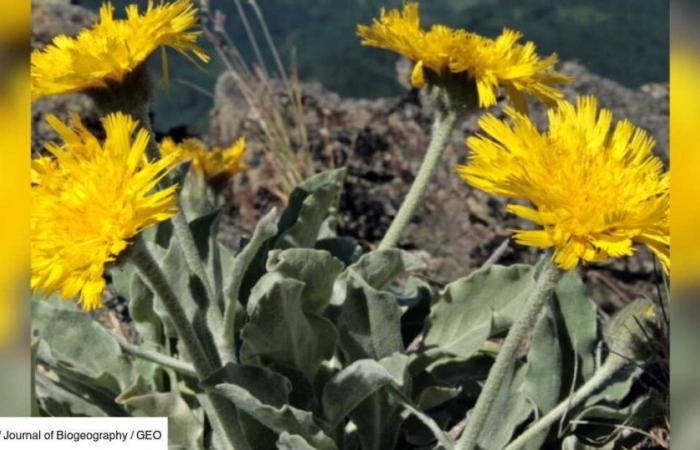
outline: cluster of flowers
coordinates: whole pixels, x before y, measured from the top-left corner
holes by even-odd
[[[226,181],[234,174],[244,170],[245,140],[240,139],[227,149],[208,149],[203,142],[192,138],[176,144],[170,137],[162,141],[157,152],[148,124],[138,122],[129,111],[111,111],[101,120],[106,136],[102,142],[85,127],[77,116],[72,117],[70,127],[51,115],[46,120],[62,139],[63,144],[47,143],[46,148],[50,155],[32,160],[31,287],[48,295],[57,291],[65,299],[77,298],[85,310],[102,307],[102,293],[105,287],[103,275],[106,265],[114,262],[127,247],[131,239],[145,228],[170,218],[178,212],[177,185],[162,186],[167,174],[180,164],[192,159],[192,166],[209,180]],[[163,49],[164,74],[167,79],[166,47],[174,49],[188,57],[207,62],[209,58],[196,42],[201,33],[193,30],[197,23],[197,11],[189,0],[178,0],[173,3],[154,6],[151,2],[142,14],[134,4],[126,7],[126,19],[115,19],[112,4],[102,5],[99,22],[75,37],[57,36],[46,49],[34,51],[31,56],[31,90],[33,100],[49,95],[82,92],[99,95],[101,89],[127,95],[120,86],[129,75],[141,69],[154,51]]]
[[[365,45],[388,49],[403,55],[416,63],[411,79],[414,86],[421,87],[425,82],[427,69],[437,84],[445,73],[462,75],[465,83],[475,83],[481,108],[496,104],[496,93],[502,87],[513,105],[505,109],[506,121],[487,113],[478,121],[483,133],[469,138],[466,143],[471,151],[468,165],[458,167],[457,171],[466,182],[489,193],[529,202],[531,206],[508,205],[508,211],[542,226],[539,230],[515,230],[515,240],[522,244],[542,248],[555,248],[554,260],[561,269],[573,270],[581,261],[596,262],[632,254],[635,242],[646,244],[660,260],[667,272],[670,266],[670,239],[669,230],[670,180],[661,160],[652,153],[655,142],[647,133],[626,120],[619,121],[612,132],[613,113],[606,109],[599,109],[597,99],[590,97],[579,97],[575,105],[563,100],[563,93],[553,86],[570,80],[553,69],[558,57],[553,55],[543,59],[536,54],[534,43],[518,44],[521,34],[507,29],[495,40],[436,24],[427,31],[421,29],[417,3],[408,3],[403,10],[382,11],[381,17],[370,26],[359,26],[358,31]],[[549,130],[542,133],[526,114],[528,94],[554,107],[548,111]]]
[[[440,76],[448,72],[464,75],[465,80],[473,80],[478,90],[479,104],[482,108],[497,104],[497,94],[502,86],[515,106],[522,110],[527,110],[527,95],[533,96],[547,104],[553,105],[562,98],[562,93],[552,85],[569,82],[569,78],[553,70],[558,60],[556,54],[543,59],[538,56],[534,43],[519,44],[522,34],[506,28],[495,40],[473,33],[440,25],[434,25],[427,31],[421,28],[418,3],[405,4],[403,11],[394,10],[388,11],[382,10],[380,18],[370,26],[358,26],[358,33],[363,39],[363,44],[396,51],[415,62],[410,82],[414,87],[421,88],[426,84],[425,68]]]
[[[669,210],[669,176],[660,160],[652,153],[653,138],[627,121],[620,121],[612,130],[612,112],[598,107],[596,98],[580,97],[576,105],[566,102],[557,86],[570,79],[554,70],[557,55],[541,58],[532,42],[520,43],[521,34],[507,29],[495,39],[435,24],[427,31],[421,27],[417,3],[409,3],[401,10],[384,11],[372,25],[357,27],[364,44],[392,50],[415,62],[411,83],[420,88],[452,76],[475,87],[480,108],[497,103],[497,94],[502,88],[514,106],[506,108],[505,121],[487,113],[478,121],[484,133],[466,140],[471,151],[469,163],[457,169],[463,180],[487,192],[529,202],[530,206],[511,204],[508,211],[542,226],[535,230],[515,230],[515,239],[522,244],[555,249],[554,262],[563,269],[572,269],[582,262],[597,262],[634,253],[634,243],[645,243],[668,269],[670,265]],[[48,121],[65,143],[46,145],[52,156],[33,161],[33,202],[31,253],[32,289],[50,294],[58,291],[63,298],[78,297],[86,310],[101,306],[104,265],[114,261],[141,229],[171,217],[177,210],[176,186],[161,187],[163,177],[179,163],[191,158],[194,167],[210,178],[226,178],[244,169],[245,140],[240,140],[228,149],[207,150],[202,141],[190,140],[177,144],[166,138],[160,145],[160,158],[146,151],[155,146],[149,133],[124,111],[110,113],[103,121],[107,138],[101,143],[75,117],[72,129],[51,116]],[[32,97],[118,88],[126,76],[143,66],[155,49],[173,48],[193,60],[208,61],[208,57],[197,44],[197,13],[190,0],[178,0],[170,4],[150,5],[142,15],[134,4],[127,8],[127,19],[115,20],[111,4],[101,8],[99,22],[74,38],[59,36],[45,49],[32,53]],[[539,131],[526,114],[528,97],[534,97],[551,106],[548,132]],[[167,60],[163,51],[164,70],[167,75]]]

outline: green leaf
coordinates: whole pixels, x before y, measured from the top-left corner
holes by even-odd
[[[424,263],[409,253],[405,251],[397,249],[389,249],[385,250],[376,250],[362,256],[356,263],[352,265],[352,269],[373,288],[379,290],[383,290],[393,281],[398,277],[406,273],[424,269],[425,267]]]
[[[636,366],[631,366],[626,369],[622,370],[617,373],[609,380],[604,389],[601,390],[587,399],[585,405],[590,406],[598,404],[604,404],[612,406],[619,406],[629,395],[635,383],[644,372],[644,370]]]
[[[118,343],[110,333],[83,311],[78,309],[75,303],[52,299],[53,300],[32,300],[32,334],[43,340],[50,349],[51,356],[57,366],[61,366],[83,381],[108,390],[116,395],[133,382],[134,376],[132,369],[124,356]]]
[[[392,386],[399,390],[408,389],[407,369],[410,358],[401,354],[394,354],[378,362],[370,359],[359,360],[345,368],[328,382],[323,392],[322,401],[325,416],[333,428],[339,425],[345,417],[349,416],[358,428],[358,436],[364,449],[377,450],[394,448],[402,419],[400,405],[389,395],[388,386]]]
[[[242,329],[241,336],[243,343],[241,349],[241,361],[245,363],[254,363],[259,359],[268,364],[277,364],[294,368],[304,373],[311,383],[322,361],[332,357],[337,339],[337,333],[332,323],[321,316],[304,313],[302,295],[306,284],[296,280],[284,278],[278,273],[270,273],[262,278],[252,292],[247,307],[250,320]]]
[[[488,337],[503,331],[511,324],[513,318],[521,308],[528,294],[534,285],[533,266],[515,265],[510,267],[494,266],[479,270],[465,278],[456,281],[448,285],[439,295],[427,319],[423,345],[425,349],[432,349],[467,359],[480,349]]]
[[[406,355],[396,354],[384,360],[384,365],[372,359],[364,359],[356,361],[345,368],[328,381],[323,391],[322,402],[324,409],[324,414],[331,427],[335,427],[361,403],[371,395],[383,387],[391,384],[403,389],[405,382],[405,373],[409,359]]]
[[[559,328],[555,312],[552,307],[555,301],[551,300],[545,308],[545,312],[537,323],[529,352],[527,356],[527,363],[525,369],[525,378],[520,390],[537,408],[540,416],[548,412],[558,404],[562,387],[563,367],[562,340],[566,331]],[[539,450],[547,437],[548,431],[547,430],[532,438],[527,444],[526,449]]]
[[[332,254],[335,257],[342,261],[345,266],[348,266],[356,262],[362,252],[362,248],[357,243],[355,239],[348,237],[334,237],[318,240],[315,245],[315,248],[319,250],[325,250]]]
[[[511,439],[514,432],[531,414],[534,407],[520,391],[524,379],[525,369],[522,365],[514,364],[509,369],[490,412],[480,432],[478,440],[480,448],[497,450],[503,448]]]
[[[318,237],[323,223],[337,204],[345,175],[345,168],[323,172],[315,175],[301,183],[290,195],[288,207],[284,212],[279,223],[280,233],[275,241],[275,247],[283,249],[288,248],[294,248],[313,247]]]
[[[340,195],[342,185],[345,175],[345,169],[339,169],[320,173],[309,178],[294,189],[290,195],[287,207],[280,218],[277,229],[277,234],[269,238],[262,244],[246,270],[241,286],[239,300],[243,305],[247,304],[249,294],[256,283],[265,273],[265,265],[268,258],[268,252],[273,249],[302,248],[313,248],[318,238],[323,223],[335,208]]]
[[[110,416],[110,411],[102,408],[91,401],[92,399],[86,397],[84,392],[74,392],[55,381],[40,373],[36,377],[36,385],[42,390],[42,396],[38,397],[41,415],[52,417],[82,416],[89,417],[106,417]]]
[[[218,374],[223,378],[234,380],[236,384],[226,382],[214,384],[209,390],[228,399],[241,411],[276,433],[280,434],[285,431],[302,437],[314,448],[321,450],[333,450],[337,448],[335,444],[322,430],[315,422],[312,413],[279,402],[280,397],[274,397],[264,391],[270,388],[279,393],[289,388],[288,382],[282,377],[266,369],[254,366],[228,365],[225,373]],[[206,384],[210,385],[216,382],[216,378],[207,380]],[[273,404],[264,403],[263,399],[274,400]],[[258,396],[253,395],[251,391],[256,392]]]
[[[178,243],[176,238],[172,237],[169,248],[165,251],[156,245],[147,243],[148,249],[154,257],[161,268],[170,286],[177,296],[189,320],[192,321],[198,309],[198,305],[191,296],[189,286],[190,276],[190,272],[183,253]],[[153,307],[155,312],[160,318],[164,326],[164,330],[167,336],[171,338],[176,338],[178,336],[171,318],[159,297],[156,297]]]
[[[316,450],[304,439],[298,435],[293,435],[284,431],[280,434],[276,445],[278,450]]]
[[[645,437],[637,433],[628,434],[624,432],[630,428],[647,429],[650,424],[661,419],[658,412],[663,409],[653,394],[641,395],[623,406],[618,406],[598,404],[584,408],[580,413],[567,422],[571,432],[575,432],[580,437],[585,437],[585,441],[594,443],[598,446],[614,442],[613,448],[633,448]],[[624,424],[624,427],[619,427],[618,424]]]
[[[425,425],[439,442],[440,446],[436,447],[445,450],[452,450],[454,447],[454,440],[445,432],[440,427],[433,418],[426,414],[416,405],[412,402],[410,398],[396,388],[390,387],[388,390],[405,410],[404,415],[411,414]]]
[[[280,407],[288,402],[292,386],[289,380],[285,377],[267,368],[258,366],[228,363],[223,367],[211,374],[207,379],[202,382],[203,386],[212,387],[221,384],[229,383],[238,385],[245,389],[252,395],[264,403],[276,407]]]
[[[567,272],[562,277],[554,292],[572,347],[579,360],[579,372],[584,381],[591,377],[596,367],[596,350],[600,337],[596,306],[586,294],[584,285],[579,276],[574,272]]]
[[[350,267],[344,276],[345,294],[338,320],[338,328],[340,335],[340,345],[348,360],[353,361],[366,358],[378,360],[397,352],[403,352],[403,345],[400,326],[401,316],[401,310],[394,296],[387,292],[379,291],[371,286],[357,273]]]
[[[131,264],[120,264],[112,267],[109,271],[113,284],[118,294],[128,300],[129,314],[140,337],[143,342],[148,342],[157,345],[162,345],[164,336],[163,323],[154,309],[154,297],[152,292],[139,276],[135,267]]]
[[[269,273],[278,273],[284,277],[302,281],[305,285],[301,295],[304,312],[321,314],[330,302],[334,283],[339,274],[344,270],[344,264],[326,251],[311,249],[289,249],[284,251],[277,250],[270,252],[267,267]]]
[[[426,411],[441,405],[457,397],[460,393],[462,389],[450,387],[432,385],[434,386],[429,386],[422,390],[418,397],[417,404],[421,411]]]
[[[274,208],[259,220],[249,242],[243,248],[235,258],[230,269],[224,269],[231,273],[228,286],[224,289],[225,309],[232,308],[236,308],[240,305],[245,305],[241,298],[241,288],[246,274],[256,258],[260,251],[267,241],[277,234],[277,226],[274,222],[276,218],[276,209]]]
[[[203,424],[202,419],[197,417],[192,409],[182,398],[178,392],[166,392],[164,393],[152,393],[141,395],[123,396],[119,398],[119,403],[131,409],[134,416],[157,417],[168,417],[168,445],[179,445],[188,449],[202,449]]]
[[[154,297],[153,293],[141,279],[135,273],[131,280],[129,299],[129,311],[130,315],[142,341],[148,343],[158,346],[162,345],[164,336],[163,322],[154,309]]]

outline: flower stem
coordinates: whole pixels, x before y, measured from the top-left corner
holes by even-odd
[[[206,354],[183,308],[168,282],[164,274],[146,247],[140,235],[125,253],[129,261],[135,266],[154,292],[161,300],[168,314],[172,320],[177,333],[192,361],[193,366],[199,380],[203,381],[212,373],[213,367]],[[207,394],[211,404],[211,411],[206,411],[224,425],[227,440],[231,449],[244,449],[248,447],[243,434],[239,427],[234,407],[224,399],[213,394]]]
[[[224,363],[229,362],[236,362],[233,348],[226,343],[221,337],[224,333],[223,319],[223,315],[219,307],[218,300],[212,288],[202,260],[196,245],[187,220],[182,209],[170,219],[173,226],[174,233],[184,254],[187,265],[192,273],[198,277],[203,283],[208,299],[208,304],[206,314],[207,322],[211,329],[220,357]]]
[[[534,289],[529,296],[522,311],[511,327],[504,341],[486,380],[484,386],[475,406],[468,416],[466,427],[457,444],[457,450],[475,450],[480,432],[489,414],[506,375],[511,365],[515,360],[517,351],[532,325],[536,320],[543,307],[555,288],[561,275],[561,271],[548,259],[544,264]]]
[[[435,119],[432,127],[431,140],[420,168],[412,185],[392,223],[379,245],[378,249],[387,249],[395,247],[403,231],[409,222],[418,205],[421,201],[430,180],[446,148],[459,116],[455,111],[436,111]]]
[[[155,351],[146,350],[137,345],[129,343],[125,338],[114,333],[112,333],[112,337],[118,342],[123,351],[136,357],[159,365],[163,367],[169,368],[179,373],[190,377],[197,378],[197,374],[192,365],[159,352]]]
[[[191,273],[198,277],[202,283],[208,298],[208,305],[206,313],[207,322],[211,329],[220,358],[224,363],[235,362],[235,353],[233,347],[220,338],[224,334],[223,315],[218,305],[218,300],[213,289],[205,267],[195,243],[188,221],[181,206],[181,201],[178,212],[170,219],[174,232],[185,258],[186,263]],[[134,108],[134,116],[149,133],[150,137],[148,148],[149,157],[157,157],[159,152],[151,122],[147,112],[149,108],[145,107],[141,109]]]
[[[503,450],[516,450],[521,448],[537,435],[547,430],[569,410],[576,408],[608,382],[616,373],[627,365],[627,361],[625,359],[613,356],[608,358],[601,368],[585,383],[574,393],[572,397],[561,402],[553,409],[536,421],[519,436],[507,446]]]

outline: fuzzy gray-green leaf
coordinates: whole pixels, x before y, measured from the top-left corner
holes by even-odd
[[[190,407],[182,398],[178,392],[173,391],[121,397],[118,402],[132,410],[135,416],[158,417],[168,417],[168,445],[180,445],[188,449],[199,449],[203,448],[202,444],[203,426],[201,418],[198,418]]]
[[[279,225],[281,233],[276,240],[275,248],[288,248],[313,247],[319,236],[319,232],[323,223],[337,203],[345,175],[345,169],[338,169],[320,173],[304,181],[294,190],[290,196],[288,208],[284,212]]]
[[[364,449],[379,450],[386,448],[393,448],[397,438],[399,428],[402,421],[400,405],[390,396],[386,388],[392,386],[399,390],[407,389],[407,369],[410,357],[397,353],[378,362],[370,359],[356,361],[340,372],[327,383],[323,393],[322,400],[326,417],[332,427],[337,426],[348,415],[358,427],[358,436]]]
[[[496,313],[501,316],[500,322],[504,323],[519,310],[534,283],[532,266],[516,265],[508,267],[495,266],[477,271],[465,278],[455,281],[446,287],[432,307],[430,315],[426,320],[424,347],[428,349],[435,349],[464,358],[470,357],[480,349],[486,339],[493,334],[504,330],[493,329]]]
[[[495,450],[503,448],[510,440],[516,428],[526,420],[533,410],[533,406],[520,391],[526,369],[520,365],[513,365],[509,369],[490,412],[480,432],[478,441],[480,448]]]
[[[304,438],[298,435],[293,435],[288,433],[285,431],[279,434],[279,438],[276,445],[278,450],[315,450]]]
[[[282,277],[279,273],[270,273],[263,277],[252,291],[247,307],[250,319],[241,332],[243,343],[241,350],[241,362],[254,362],[259,359],[267,363],[279,364],[297,369],[306,375],[309,381],[313,380],[315,374],[322,361],[330,358],[335,350],[337,333],[332,323],[323,317],[313,314],[306,314],[303,309],[302,294],[306,285],[302,282]]]
[[[290,194],[287,207],[283,212],[278,222],[276,234],[263,242],[249,264],[241,282],[239,294],[239,301],[245,305],[252,289],[257,282],[265,273],[265,265],[268,258],[268,252],[273,249],[300,248],[313,248],[319,236],[322,224],[335,208],[340,195],[342,185],[345,175],[345,169],[325,171],[315,175],[298,185]]]
[[[396,249],[388,249],[384,250],[376,250],[364,255],[355,263],[351,267],[358,275],[366,281],[368,285],[377,290],[383,290],[394,280],[401,275],[410,272],[423,269],[426,266],[414,256],[402,250]]]
[[[599,329],[596,305],[586,296],[585,287],[581,279],[575,272],[570,272],[563,275],[555,291],[556,296],[571,344],[580,361],[579,370],[584,381],[590,378],[595,370],[596,358],[596,350],[599,340]]]
[[[409,359],[401,354],[401,361],[392,362],[391,371],[375,360],[369,359],[358,360],[346,367],[327,382],[323,392],[322,400],[325,416],[331,427],[335,427],[351,412],[368,397],[383,387],[390,384],[402,387],[404,383],[404,374],[392,369],[403,360],[404,373]]]
[[[397,352],[403,351],[403,345],[400,327],[401,310],[394,296],[388,292],[376,290],[372,287],[352,269],[349,268],[344,280],[345,295],[338,321],[341,349],[351,361],[367,358],[378,360]]]
[[[301,436],[318,450],[333,450],[337,448],[335,444],[321,429],[314,421],[313,413],[298,409],[286,404],[280,407],[266,404],[262,402],[247,390],[237,384],[223,383],[210,388],[214,393],[222,396],[234,403],[236,407],[275,432],[280,434],[284,431]]]
[[[32,332],[47,343],[55,362],[66,364],[82,378],[89,379],[96,384],[117,394],[133,382],[133,370],[123,355],[120,346],[110,333],[83,311],[79,310],[74,303],[51,299],[53,300],[32,300]]]
[[[530,349],[527,356],[527,362],[525,370],[525,377],[520,390],[538,409],[540,417],[556,406],[559,400],[563,374],[562,335],[566,331],[559,329],[557,320],[555,316],[555,312],[552,308],[554,301],[550,301],[545,310],[545,314],[541,317],[536,326]],[[542,445],[547,435],[547,429],[539,435],[532,438],[527,444],[527,449],[538,450]]]
[[[344,267],[343,263],[334,257],[327,251],[311,249],[289,249],[284,251],[277,250],[270,252],[267,267],[268,272],[276,272],[287,278],[291,278],[301,281],[305,284],[301,297],[304,312],[321,314],[330,302],[334,283],[339,274],[343,271]]]

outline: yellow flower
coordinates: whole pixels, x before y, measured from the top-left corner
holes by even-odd
[[[47,120],[64,141],[63,145],[49,143],[46,147],[53,157],[33,160],[31,234],[31,285],[33,290],[49,294],[57,292],[66,300],[80,295],[79,301],[86,311],[102,306],[101,294],[105,286],[103,275],[105,265],[113,261],[128,246],[128,241],[145,228],[171,217],[176,211],[176,185],[157,191],[155,187],[174,166],[180,156],[177,151],[156,161],[147,161],[146,150],[150,137],[146,130],[140,129],[135,133],[138,123],[126,114],[109,114],[102,122],[107,136],[103,144],[85,128],[77,117],[73,117],[73,129],[67,126],[54,116],[49,116]]]
[[[472,152],[468,165],[458,167],[458,171],[464,180],[476,187],[493,194],[530,201],[531,207],[512,203],[507,210],[541,226],[539,230],[515,230],[515,240],[521,244],[544,248],[555,247],[555,263],[563,269],[573,269],[582,261],[596,262],[632,254],[634,242],[646,244],[659,258],[668,271],[670,264],[669,212],[670,198],[669,173],[664,171],[662,161],[651,153],[655,142],[648,134],[628,121],[620,121],[611,132],[612,113],[605,109],[599,111],[594,97],[581,97],[576,106],[563,101],[557,109],[549,110],[549,131],[541,133],[528,117],[508,107],[506,112],[512,124],[488,114],[479,121],[484,135],[470,137],[466,142]]]
[[[160,150],[163,155],[167,155],[173,152],[179,151],[183,155],[183,159],[192,159],[193,167],[207,179],[217,183],[221,183],[225,182],[232,176],[237,173],[247,170],[247,166],[242,161],[246,151],[246,141],[242,137],[228,148],[224,149],[216,147],[211,149],[207,149],[204,143],[197,139],[186,139],[180,143],[175,143],[171,138],[167,137],[160,143]]]
[[[554,85],[569,83],[570,78],[553,70],[558,60],[556,53],[543,59],[536,52],[535,44],[530,41],[524,44],[518,44],[523,34],[505,28],[501,35],[494,40],[471,33],[460,35],[455,42],[450,69],[457,73],[467,73],[476,80],[480,107],[488,107],[497,103],[497,96],[500,86],[504,88],[509,99],[518,110],[527,111],[527,102],[526,95],[534,96],[540,101],[550,106],[554,105],[564,97],[562,93]]]
[[[201,151],[206,150],[203,142],[198,139],[190,138],[186,139],[179,143],[177,143],[170,137],[166,137],[159,143],[159,149],[162,156],[167,156],[176,152],[179,156],[179,163],[187,161],[192,159],[194,155]]]
[[[193,163],[194,167],[202,172],[207,179],[214,180],[224,181],[230,178],[234,174],[245,171],[248,167],[242,162],[246,149],[246,142],[244,138],[241,138],[229,147],[224,149],[216,147],[208,151],[201,151],[194,156]]]
[[[426,83],[424,70],[429,69],[437,75],[442,75],[450,72],[464,75],[476,83],[481,108],[496,104],[496,97],[499,87],[505,88],[507,96],[519,110],[527,109],[526,95],[532,95],[550,105],[562,98],[562,93],[552,86],[569,82],[569,78],[553,70],[558,58],[555,54],[543,59],[537,56],[533,42],[518,44],[521,34],[507,29],[496,39],[490,39],[477,34],[440,25],[434,25],[427,31],[421,28],[418,3],[407,3],[402,11],[382,9],[380,18],[370,26],[358,25],[358,35],[363,39],[361,44],[390,50],[403,55],[415,63],[411,81],[414,87],[420,88]]]
[[[155,6],[149,1],[145,14],[140,14],[136,3],[126,7],[127,19],[113,19],[114,7],[109,3],[103,4],[100,10],[100,20],[92,28],[84,30],[74,38],[63,35],[57,36],[49,46],[42,50],[35,50],[31,56],[32,100],[44,96],[81,91],[86,89],[107,87],[111,83],[121,83],[128,74],[145,62],[154,51],[160,47],[163,51],[164,76],[167,76],[167,60],[164,47],[171,47],[191,59],[190,53],[205,62],[209,59],[205,52],[195,43],[201,31],[190,31],[197,23],[196,11],[190,0],[178,0],[173,3]]]
[[[466,33],[460,30],[454,30],[445,26],[435,25],[427,32],[420,27],[419,8],[418,3],[407,3],[402,11],[394,10],[386,11],[383,7],[379,20],[375,19],[371,26],[358,25],[358,35],[363,39],[361,44],[385,49],[393,51],[403,55],[417,64],[412,77],[412,81],[415,87],[422,87],[422,68],[428,68],[439,74],[449,69],[452,50],[457,37]]]

